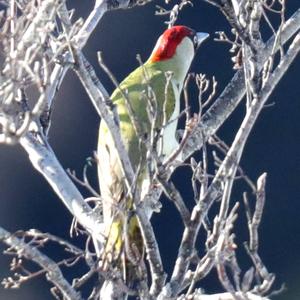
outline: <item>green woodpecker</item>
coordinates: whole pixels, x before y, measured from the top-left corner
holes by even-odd
[[[120,121],[119,126],[122,139],[129,156],[134,172],[139,167],[140,175],[137,181],[138,187],[143,191],[149,182],[146,159],[147,146],[140,144],[136,129],[128,112],[128,105],[123,97],[129,101],[136,121],[143,137],[149,137],[151,128],[151,121],[147,110],[149,98],[145,95],[150,88],[155,96],[157,114],[155,127],[160,128],[165,124],[161,139],[157,144],[162,148],[157,150],[165,157],[171,154],[178,145],[175,135],[177,126],[177,122],[180,112],[180,96],[184,82],[197,48],[209,35],[205,33],[198,33],[186,26],[173,26],[165,31],[159,38],[148,60],[126,77],[117,89],[111,94],[111,100],[116,106]],[[119,159],[112,137],[106,123],[102,120],[99,131],[98,152],[99,165],[98,173],[103,204],[104,234],[106,238],[103,259],[105,267],[112,266],[119,266],[124,273],[125,282],[132,282],[132,277],[137,275],[132,275],[132,269],[137,269],[138,263],[143,256],[143,244],[137,218],[133,211],[133,203],[128,194]],[[166,72],[171,75],[168,82]]]

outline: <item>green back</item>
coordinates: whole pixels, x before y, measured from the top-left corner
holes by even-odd
[[[149,100],[146,93],[151,94],[150,90],[155,95],[157,106],[156,128],[162,127],[164,114],[163,112],[165,107],[165,117],[168,122],[175,108],[175,99],[173,89],[171,82],[168,83],[168,89],[166,93],[167,80],[164,71],[161,70],[161,64],[157,63],[147,64],[138,68],[133,72],[120,84],[120,88],[116,89],[111,96],[112,101],[116,105],[120,120],[120,131],[125,147],[129,154],[129,157],[134,168],[138,166],[141,154],[145,154],[142,144],[142,153],[140,153],[139,146],[139,142],[133,125],[130,118],[124,98],[125,93],[139,124],[139,127],[142,131],[143,136],[150,136],[151,123],[150,123],[147,111],[147,107]],[[99,138],[106,140],[106,135],[110,133],[105,123],[101,122]]]

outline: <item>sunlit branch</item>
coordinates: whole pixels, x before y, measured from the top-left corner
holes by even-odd
[[[35,247],[29,245],[25,243],[20,239],[15,236],[4,229],[0,227],[0,240],[12,248],[15,249],[16,253],[19,257],[23,257],[36,263],[44,269],[46,270],[48,280],[53,283],[55,287],[59,289],[59,290],[66,299],[73,300],[82,300],[81,295],[72,288],[70,284],[66,281],[64,277],[56,263],[47,256],[42,253]]]

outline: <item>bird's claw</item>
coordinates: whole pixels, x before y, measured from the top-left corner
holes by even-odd
[[[189,132],[192,132],[194,128],[198,125],[199,121],[199,115],[197,113],[193,113],[195,114],[186,122],[185,130]]]

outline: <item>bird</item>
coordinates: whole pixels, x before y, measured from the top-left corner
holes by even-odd
[[[200,45],[210,35],[202,32],[198,32],[184,25],[176,25],[165,30],[158,39],[152,52],[147,61],[132,72],[122,81],[112,94],[110,98],[118,113],[120,134],[131,163],[134,172],[139,171],[139,176],[136,183],[141,190],[149,189],[149,167],[146,160],[151,129],[161,130],[157,143],[157,153],[166,158],[177,148],[178,144],[176,137],[177,124],[180,113],[180,97],[184,82],[196,52]],[[134,211],[134,205],[126,185],[121,166],[119,156],[109,129],[105,121],[101,120],[99,129],[97,154],[98,160],[98,176],[103,207],[103,221],[104,227],[103,232],[105,239],[102,258],[104,270],[110,267],[117,267],[121,269],[123,279],[127,286],[133,286],[135,280],[139,279],[139,266],[144,254],[144,245],[137,217]]]

